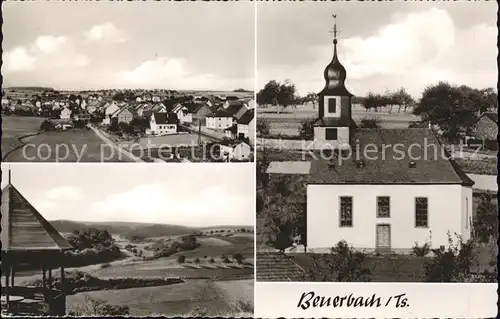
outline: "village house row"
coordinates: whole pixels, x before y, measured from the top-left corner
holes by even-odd
[[[25,99],[8,96],[2,97],[2,112],[24,115],[34,115],[48,118],[59,128],[65,129],[72,127],[72,122],[77,121],[105,126],[109,126],[123,123],[132,126],[132,130],[138,130],[135,124],[139,122],[146,129],[143,133],[147,136],[154,137],[175,134],[187,129],[193,131],[203,133],[214,137],[221,142],[221,146],[237,160],[247,159],[254,145],[255,127],[255,102],[252,94],[245,97],[216,95],[197,96],[193,95],[181,94],[162,96],[146,94],[132,98],[115,99],[117,92],[112,95],[92,92],[86,96],[78,91],[73,94],[59,94],[53,91],[44,92]]]

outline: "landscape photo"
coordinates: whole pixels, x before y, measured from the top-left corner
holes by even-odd
[[[8,162],[216,162],[253,162],[255,128],[254,73],[254,3],[189,3],[161,2],[153,3],[131,2],[127,3],[79,2],[10,2],[3,5],[2,106],[2,160]]]
[[[358,3],[297,3],[292,6],[278,6],[261,2],[257,7],[257,147],[256,278],[258,282],[291,281],[324,282],[497,282],[498,225],[497,174],[498,133],[497,50],[496,3]]]
[[[2,315],[35,316],[191,316],[253,317],[254,279],[254,170],[251,165],[226,165],[216,164],[192,165],[174,164],[167,166],[122,164],[2,164]]]

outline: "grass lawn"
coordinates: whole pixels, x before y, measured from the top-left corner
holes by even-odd
[[[6,154],[22,144],[19,140],[21,137],[32,134],[35,134],[39,132],[40,124],[46,119],[41,117],[10,116],[2,115],[2,144],[1,148],[2,152],[2,158]]]
[[[218,316],[224,316],[238,315],[239,311],[235,309],[233,296],[236,296],[245,302],[253,304],[253,287],[250,281],[243,281],[225,282],[219,287],[219,283],[203,280],[190,280],[184,283],[160,287],[134,288],[125,290],[105,291],[97,291],[81,293],[67,297],[67,308],[78,307],[84,303],[86,295],[96,299],[104,300],[110,304],[130,307],[130,315],[137,316],[160,315],[177,316],[190,314],[196,311],[195,308],[200,308],[207,312],[207,315]]]
[[[306,119],[313,119],[318,117],[318,106],[314,110],[311,104],[306,104],[304,107],[281,109],[278,114],[276,107],[259,108],[258,112],[260,118],[264,118],[270,123],[270,134],[275,135],[279,134],[290,135],[298,135],[301,126],[301,122]],[[421,118],[412,114],[394,111],[391,113],[384,111],[379,112],[367,111],[363,108],[355,106],[352,107],[352,117],[357,123],[363,118],[377,118],[380,122],[383,128],[407,128],[410,121],[419,121]]]
[[[479,174],[492,175],[497,175],[498,171],[497,170],[497,158],[483,158],[479,160],[474,160],[463,158],[456,158],[455,160],[465,173]]]
[[[129,159],[106,144],[92,131],[87,129],[73,129],[62,132],[45,132],[24,140],[25,146],[15,150],[7,156],[6,161],[11,162],[78,162],[99,162],[103,161],[108,162],[127,162]]]

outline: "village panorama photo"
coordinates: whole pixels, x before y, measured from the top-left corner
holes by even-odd
[[[497,283],[498,224],[497,177],[498,128],[497,55],[497,2],[390,3],[320,3],[310,2],[284,6],[262,3],[257,4],[257,164],[256,282],[295,281],[318,282],[447,282]]]
[[[10,164],[2,163],[1,240],[2,316],[94,316],[243,317],[253,317],[254,279],[254,169],[252,165],[220,164],[186,165],[180,163],[166,166],[126,164],[52,164],[46,163]]]
[[[81,2],[51,1],[3,3],[2,106],[2,160],[8,162],[220,162],[254,162],[255,113],[254,84],[254,3],[216,3],[194,2],[189,4],[173,2],[111,2],[87,1]]]

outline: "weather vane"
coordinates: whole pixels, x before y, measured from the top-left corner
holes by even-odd
[[[336,21],[337,15],[338,14],[332,14],[332,16],[334,19],[334,25],[333,29],[328,32],[334,35],[334,39],[338,38],[337,37],[337,34],[341,32],[337,29]]]

